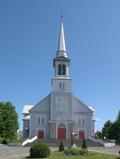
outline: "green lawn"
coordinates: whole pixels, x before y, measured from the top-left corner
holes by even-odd
[[[88,152],[90,153],[88,155],[80,156],[81,155],[77,156],[67,156],[62,152],[52,152],[50,156],[46,158],[49,159],[117,159],[118,157],[114,155],[104,154],[92,152]]]

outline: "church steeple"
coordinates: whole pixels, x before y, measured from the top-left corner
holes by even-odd
[[[54,58],[53,63],[55,70],[55,77],[65,77],[63,78],[69,77],[69,68],[70,60],[67,55],[65,43],[64,29],[62,16],[61,15],[60,30],[59,37],[58,48],[56,58]]]
[[[64,29],[63,20],[63,18],[62,17],[64,16],[61,16],[60,28],[59,39],[58,48],[57,53],[57,57],[66,57],[67,59],[67,55],[65,43]]]
[[[60,29],[59,38],[57,54],[55,58],[53,60],[54,73],[54,77],[52,79],[52,91],[56,92],[60,92],[62,91],[67,92],[71,92],[71,79],[69,74],[69,70],[70,58],[68,58],[66,50],[65,41],[64,31],[63,20],[61,19],[60,25]]]

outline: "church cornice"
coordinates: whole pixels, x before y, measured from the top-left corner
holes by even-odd
[[[73,80],[68,76],[62,76],[64,77],[60,76],[57,76],[52,78],[53,79],[59,80],[57,79],[64,80]]]
[[[66,62],[70,63],[70,58],[66,57],[68,58],[62,56],[61,57],[57,57],[53,59],[53,65],[55,68],[55,62],[57,61],[62,62]]]
[[[47,122],[50,123],[62,123],[60,122],[65,123],[75,123],[75,121],[73,120],[51,120]]]

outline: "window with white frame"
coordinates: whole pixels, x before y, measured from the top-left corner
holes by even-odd
[[[45,125],[46,121],[46,119],[45,115],[41,115],[37,117],[37,121],[38,125]]]
[[[61,90],[61,81],[59,84],[59,90]]]
[[[38,116],[38,125],[40,125],[40,116]]]
[[[85,125],[86,125],[86,116],[83,116],[82,120],[82,124]]]
[[[78,116],[78,124],[81,126],[85,126],[86,124],[86,116],[82,115]]]
[[[64,90],[65,88],[65,83],[63,82],[59,82],[59,90]]]
[[[46,117],[42,116],[42,122],[41,120],[43,126],[45,123],[45,118]]]
[[[63,83],[63,91],[65,88],[65,83],[63,81],[62,85]]]
[[[79,116],[78,119],[78,124],[81,125],[82,125],[82,116]]]

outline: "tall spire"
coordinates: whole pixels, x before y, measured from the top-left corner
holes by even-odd
[[[59,38],[58,49],[57,53],[57,57],[62,57],[60,56],[64,57],[67,57],[66,49],[65,42],[64,30],[63,19],[63,15],[61,15],[60,29]]]

